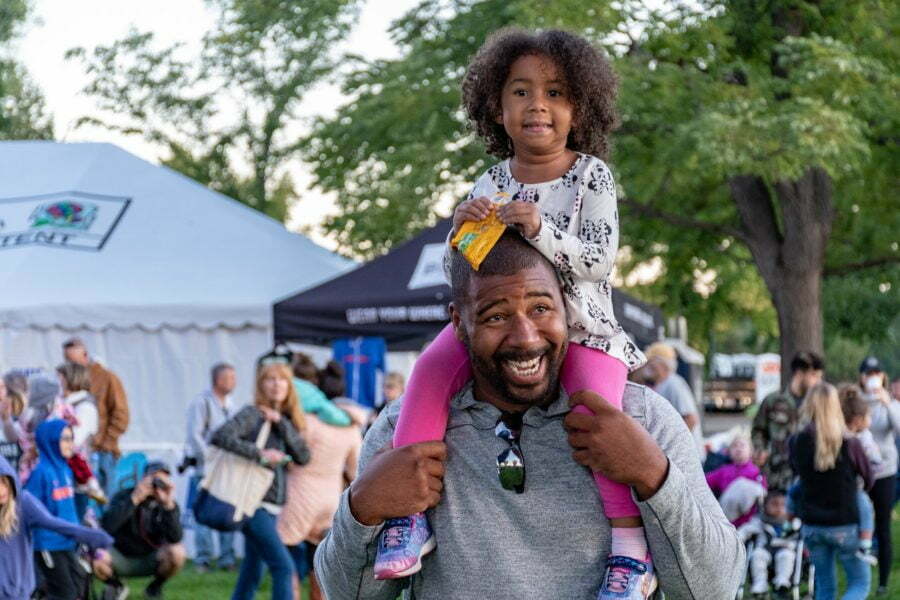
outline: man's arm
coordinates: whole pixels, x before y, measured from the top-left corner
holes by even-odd
[[[187,413],[187,449],[190,455],[202,461],[206,446],[206,427],[207,423],[206,416],[205,398],[202,396],[193,399],[189,406]]]
[[[755,453],[760,454],[768,451],[769,436],[768,431],[768,417],[769,397],[765,397],[762,401],[753,420],[751,431],[752,444]]]
[[[159,538],[170,545],[181,541],[183,537],[183,530],[181,522],[180,511],[176,504],[173,508],[168,509],[163,506],[159,507],[156,521],[159,528]]]
[[[111,410],[107,415],[106,429],[103,433],[108,438],[116,440],[127,431],[130,420],[130,415],[127,397],[123,386],[120,380],[116,374],[109,370],[109,395],[111,403]]]
[[[699,418],[697,414],[697,409],[693,392],[687,382],[677,374],[673,374],[674,381],[673,389],[677,400],[673,403],[687,426],[689,430],[693,431],[694,427],[699,423]]]
[[[285,418],[281,418],[277,423],[273,424],[273,428],[277,428],[281,435],[285,445],[285,452],[297,465],[304,465],[308,463],[310,459],[310,452],[307,444],[304,438],[290,422]]]
[[[130,520],[134,513],[136,507],[132,499],[133,489],[127,489],[119,492],[113,497],[109,505],[105,510],[102,517],[101,522],[102,527],[113,536]]]
[[[404,586],[405,580],[375,580],[373,570],[376,540],[381,529],[381,525],[367,526],[357,521],[350,508],[350,487],[343,494],[331,529],[316,551],[314,568],[320,585],[328,598],[339,598],[345,600],[395,600]],[[392,438],[400,401],[398,400],[382,412],[365,437],[359,465],[359,473],[363,472],[375,453],[389,444]]]
[[[735,529],[726,519],[718,503],[707,486],[694,440],[671,405],[650,391],[645,389],[645,426],[669,459],[669,469],[665,480],[655,494],[643,501],[637,502],[643,518],[645,530],[661,586],[669,600],[692,600],[733,597],[743,576],[745,565],[745,549]]]

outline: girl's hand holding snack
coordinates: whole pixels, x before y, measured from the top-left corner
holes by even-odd
[[[458,205],[454,213],[453,220],[453,233],[456,234],[459,230],[463,223],[468,221],[477,222],[487,218],[493,208],[493,205],[488,197],[481,196],[463,202]]]
[[[537,204],[529,202],[518,201],[514,201],[502,206],[498,210],[498,216],[501,221],[508,226],[514,227],[526,238],[531,239],[535,238],[539,234],[541,227],[541,219]]]

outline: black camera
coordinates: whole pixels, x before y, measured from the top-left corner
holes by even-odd
[[[153,477],[151,483],[154,490],[168,490],[170,486],[166,481],[161,478],[157,477]]]
[[[177,467],[177,470],[179,475],[183,474],[186,469],[193,467],[197,467],[198,463],[198,459],[193,456],[185,456],[181,462]]]

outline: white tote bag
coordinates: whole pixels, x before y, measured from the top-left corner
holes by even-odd
[[[205,454],[205,475],[200,484],[200,489],[194,507],[195,518],[203,524],[220,530],[229,531],[240,529],[246,519],[251,518],[261,504],[274,479],[274,472],[255,461],[225,450],[216,446],[210,445]],[[264,448],[271,430],[271,422],[265,421],[257,436],[256,447],[260,449]]]

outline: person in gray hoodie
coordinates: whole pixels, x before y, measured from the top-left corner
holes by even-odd
[[[83,527],[51,515],[41,502],[21,487],[15,471],[6,459],[0,456],[0,558],[0,600],[21,600],[30,597],[35,587],[35,577],[32,536],[36,528],[52,531],[93,548],[106,548],[112,545],[113,539],[103,530]]]
[[[862,361],[859,370],[860,374],[859,383],[864,392],[864,398],[869,408],[871,422],[869,430],[877,444],[883,460],[873,467],[875,482],[869,492],[875,511],[875,536],[878,546],[879,577],[878,594],[886,593],[893,559],[891,532],[891,514],[896,488],[896,481],[898,466],[898,453],[895,440],[900,437],[900,401],[892,399],[887,389],[887,378],[879,360],[872,355]]]
[[[630,486],[641,515],[660,587],[668,600],[733,599],[746,566],[745,548],[705,483],[697,448],[682,418],[666,400],[644,386],[627,384],[621,412],[592,392],[580,391],[570,396],[558,385],[560,364],[567,348],[566,323],[559,281],[552,265],[518,236],[503,236],[476,273],[455,250],[451,255],[451,315],[456,334],[469,350],[474,377],[451,402],[445,439],[395,448],[390,446],[402,399],[385,408],[365,439],[357,478],[343,494],[331,530],[315,554],[315,570],[327,598],[393,600],[402,593],[405,599],[486,598],[497,600],[596,600],[611,546],[611,530],[601,508],[591,469]],[[374,580],[374,557],[384,521],[425,510],[439,544],[436,550],[421,559],[421,570],[408,578]],[[582,403],[593,415],[574,413],[569,408]]]

